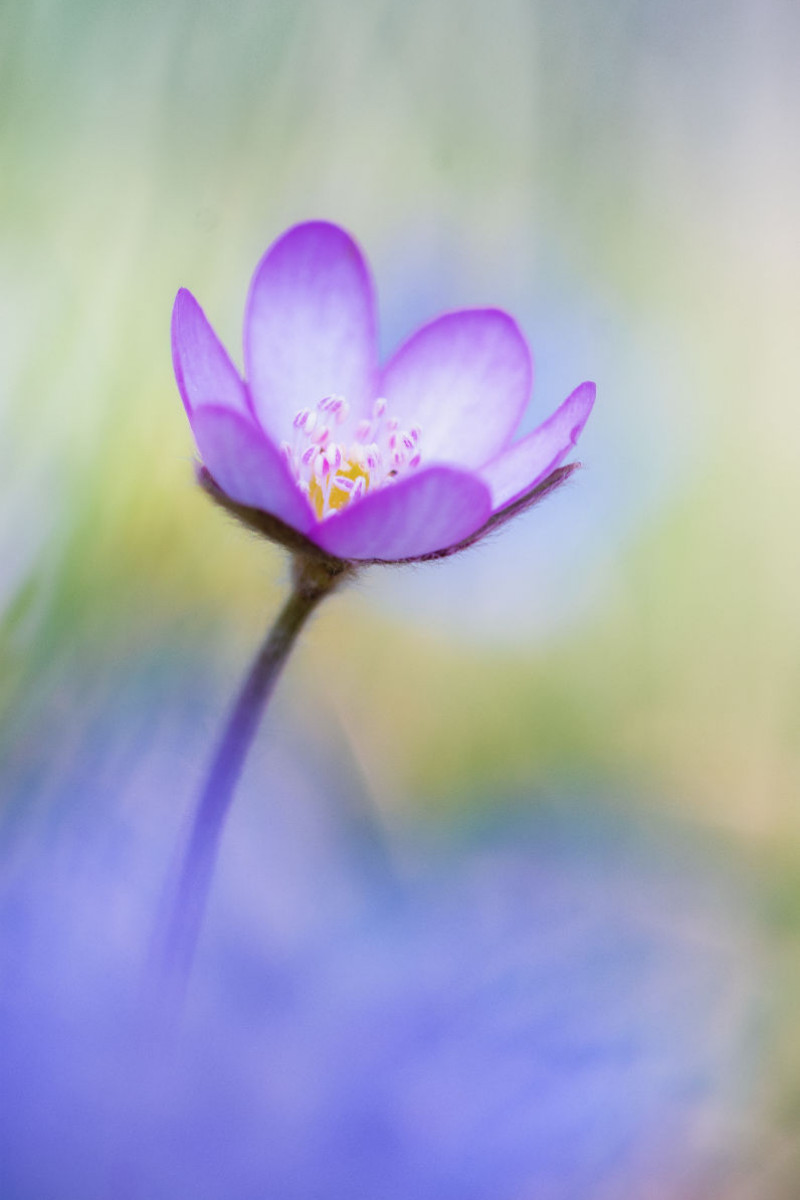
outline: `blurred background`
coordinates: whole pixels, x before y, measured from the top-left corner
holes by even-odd
[[[548,834],[530,839],[537,868],[577,882],[576,912],[597,912],[586,883],[619,896],[604,917],[606,933],[658,908],[656,944],[677,939],[692,966],[724,945],[723,994],[739,1004],[719,1070],[671,1161],[714,1142],[714,1185],[670,1181],[660,1168],[621,1196],[793,1197],[800,1186],[800,968],[800,564],[797,551],[800,269],[798,136],[800,11],[790,0],[566,0],[554,6],[537,0],[297,0],[34,0],[0,5],[0,823],[5,894],[16,896],[54,860],[88,909],[98,861],[109,934],[123,959],[137,960],[225,708],[287,584],[284,559],[216,511],[193,484],[193,445],[170,369],[168,320],[177,287],[191,288],[239,365],[243,306],[250,275],[263,250],[290,223],[319,216],[344,224],[364,246],[378,283],[384,352],[441,309],[491,303],[515,313],[532,343],[537,372],[530,428],[585,378],[598,382],[598,403],[579,447],[584,468],[565,489],[486,546],[438,565],[374,572],[327,605],[292,663],[251,765],[220,864],[209,927],[260,929],[271,788],[319,794],[328,822],[336,794],[360,795],[368,823],[390,847],[470,837],[480,850],[509,809]],[[280,904],[289,930],[311,901],[285,880]],[[699,1045],[720,1030],[722,1009],[704,993]]]

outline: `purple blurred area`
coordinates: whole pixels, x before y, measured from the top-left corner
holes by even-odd
[[[433,1200],[721,1195],[735,1163],[736,1135],[754,1093],[758,953],[746,900],[723,864],[665,825],[632,824],[606,796],[509,796],[453,821],[384,820],[345,747],[308,737],[281,706],[251,765],[230,826],[182,1022],[178,1029],[157,1024],[157,987],[145,967],[148,944],[178,840],[173,811],[185,751],[198,742],[189,705],[184,725],[143,708],[131,719],[147,692],[128,683],[96,713],[95,742],[103,751],[52,800],[65,816],[33,840],[22,817],[10,842],[0,895],[0,1192],[4,1197],[261,1198],[429,1197]],[[132,792],[124,763],[141,768]]]

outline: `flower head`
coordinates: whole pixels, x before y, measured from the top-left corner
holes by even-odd
[[[595,384],[583,383],[534,431],[515,443],[511,441],[530,398],[533,370],[529,347],[515,320],[496,308],[451,311],[419,328],[381,368],[378,361],[375,296],[370,274],[358,246],[344,230],[325,222],[311,222],[292,227],[269,248],[256,270],[248,296],[244,332],[245,381],[240,376],[193,296],[182,288],[173,310],[172,343],[175,373],[204,467],[200,480],[215,499],[276,540],[344,561],[404,561],[438,556],[466,546],[558,485],[574,467],[558,469],[584,427],[594,400]]]

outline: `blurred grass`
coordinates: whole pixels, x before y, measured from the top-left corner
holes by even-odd
[[[191,486],[191,444],[170,375],[166,334],[172,294],[181,282],[196,289],[234,353],[247,278],[258,253],[285,222],[318,212],[351,225],[392,278],[394,245],[427,228],[458,247],[468,289],[535,290],[539,243],[555,235],[578,276],[607,291],[635,328],[644,318],[681,338],[684,360],[672,421],[698,464],[626,543],[602,547],[609,585],[588,619],[544,647],[531,640],[511,650],[426,636],[424,620],[389,622],[363,598],[344,599],[315,633],[320,688],[333,678],[347,721],[403,797],[419,792],[456,796],[469,781],[602,772],[655,783],[698,819],[778,842],[796,838],[799,572],[790,545],[799,490],[794,462],[798,257],[784,237],[799,173],[784,153],[791,88],[785,46],[796,28],[790,9],[704,5],[680,17],[665,6],[567,4],[558,13],[508,0],[498,7],[282,4],[66,4],[53,0],[2,11],[3,156],[0,299],[14,319],[4,345],[4,455],[14,445],[12,483],[31,461],[45,459],[48,550],[20,573],[10,630],[30,608],[29,641],[7,638],[9,661],[90,628],[95,636],[169,638],[187,619],[242,647],[251,643],[276,597],[277,559],[207,511]],[[623,398],[601,390],[598,414],[625,403],[640,440],[615,451],[647,462],[647,379],[644,369]],[[610,466],[588,440],[591,474],[608,476]],[[704,73],[703,48],[721,47],[716,72]],[[637,495],[624,477],[617,504],[636,507]],[[429,314],[413,310],[408,314],[390,320],[401,329]],[[760,183],[747,186],[751,155],[760,164]],[[7,667],[3,686],[10,704],[15,673]],[[606,368],[626,352],[610,346]]]

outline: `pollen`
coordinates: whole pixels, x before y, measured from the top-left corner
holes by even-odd
[[[417,468],[421,460],[421,431],[415,426],[408,430],[400,429],[399,421],[387,413],[388,403],[384,397],[374,400],[369,418],[351,421],[349,404],[343,396],[331,395],[319,401],[314,409],[300,409],[292,421],[292,441],[283,441],[281,449],[298,487],[306,494],[320,520],[358,501],[369,491],[391,485]]]
[[[308,494],[319,520],[330,512],[341,510],[351,501],[354,488],[359,483],[359,494],[363,494],[370,489],[370,478],[368,469],[356,462],[343,457],[342,463],[332,480],[326,497],[323,485],[314,477],[310,482]]]

